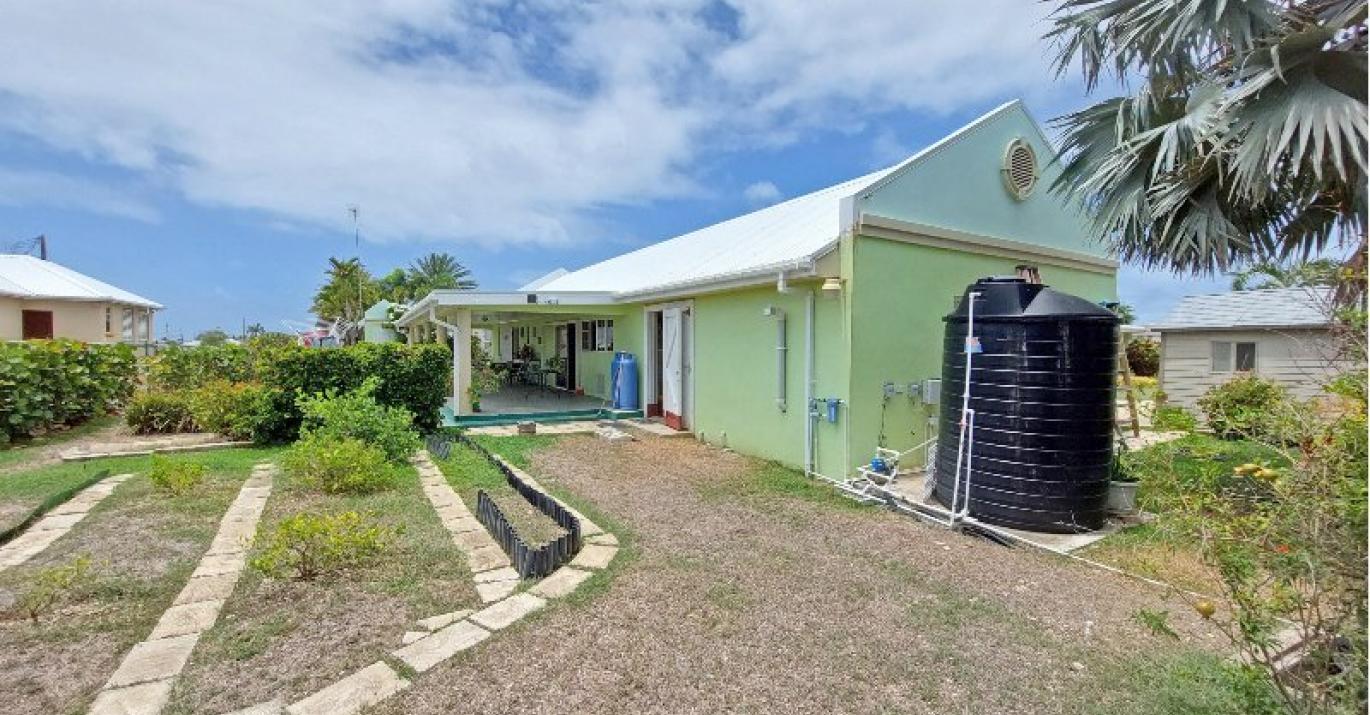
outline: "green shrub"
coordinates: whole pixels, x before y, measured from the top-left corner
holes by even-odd
[[[389,546],[398,530],[382,526],[354,511],[333,515],[304,512],[283,519],[259,545],[259,553],[250,560],[250,567],[269,577],[308,580],[336,574],[350,568],[363,565],[372,560]]]
[[[1149,339],[1135,339],[1129,341],[1126,348],[1127,361],[1131,371],[1134,375],[1142,377],[1152,377],[1158,374],[1160,362],[1160,345],[1158,341]]]
[[[89,554],[80,554],[67,563],[43,568],[37,572],[28,588],[18,599],[18,609],[35,623],[63,600],[70,598],[88,585],[92,577],[92,562]]]
[[[193,432],[196,426],[194,421],[190,395],[183,391],[170,391],[168,392],[146,392],[136,395],[129,403],[125,412],[126,423],[138,434]]]
[[[312,349],[295,346],[275,349],[263,355],[259,369],[262,382],[288,393],[307,395],[348,392],[359,388],[367,377],[379,378],[374,397],[380,404],[404,408],[411,414],[414,426],[425,432],[437,428],[440,409],[448,393],[446,387],[451,368],[451,351],[445,346],[434,344],[408,345],[397,343],[374,344],[366,343],[350,347],[333,349]]]
[[[374,398],[379,382],[376,378],[368,378],[358,389],[343,395],[328,394],[301,397],[299,402],[303,417],[301,432],[303,436],[338,440],[350,438],[360,440],[381,450],[389,462],[402,464],[419,448],[421,441],[412,428],[412,416],[404,408],[383,406]]]
[[[191,347],[170,346],[145,360],[148,386],[160,390],[174,390],[195,389],[214,381],[243,382],[254,378],[254,369],[252,356],[248,348],[240,345],[224,344]]]
[[[1196,417],[1182,407],[1162,404],[1157,406],[1151,423],[1154,429],[1164,431],[1180,431],[1191,432],[1195,430],[1198,425]]]
[[[0,342],[0,443],[57,425],[74,424],[118,408],[130,397],[137,380],[136,362],[132,350],[126,345],[92,345],[69,340],[41,340],[17,342]]]
[[[356,439],[336,439],[315,435],[303,438],[287,451],[282,460],[286,472],[307,486],[328,493],[364,494],[383,490],[392,487],[398,478],[396,467],[388,462],[381,450]]]
[[[255,383],[232,383],[222,380],[214,380],[193,391],[190,400],[194,421],[200,430],[219,433],[233,440],[252,440],[263,443],[272,441],[270,424],[274,418],[273,411],[274,406],[270,389]]]
[[[1254,376],[1241,376],[1209,389],[1199,400],[1198,404],[1210,429],[1217,435],[1225,439],[1234,439],[1259,436],[1269,431],[1272,422],[1287,402],[1287,393],[1283,387],[1272,381]]]
[[[169,458],[161,455],[154,455],[148,474],[151,482],[159,490],[179,497],[190,492],[202,482],[207,471],[206,465],[186,460]]]

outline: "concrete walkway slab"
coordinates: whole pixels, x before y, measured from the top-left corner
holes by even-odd
[[[409,681],[401,677],[387,664],[378,661],[287,707],[285,711],[291,715],[351,715],[380,702],[410,685]]]
[[[105,498],[132,475],[121,474],[108,477],[80,491],[64,504],[55,508],[29,527],[25,532],[0,548],[0,570],[22,564],[40,553],[81,521]]]
[[[494,604],[470,616],[470,620],[481,626],[491,630],[498,630],[513,624],[527,615],[542,608],[546,605],[546,601],[529,593],[521,593]]]
[[[168,703],[173,682],[169,680],[160,680],[124,688],[102,691],[94,701],[87,715],[156,715]]]
[[[466,620],[462,620],[448,626],[428,636],[395,651],[391,654],[421,673],[429,669],[461,651],[476,645],[490,636],[490,632]]]

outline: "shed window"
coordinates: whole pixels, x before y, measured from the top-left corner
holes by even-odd
[[[1242,342],[1214,341],[1211,345],[1212,372],[1250,372],[1256,370],[1257,358],[1257,344],[1253,342]]]
[[[106,305],[104,314],[105,320],[105,333],[107,337],[113,337],[113,308]]]
[[[132,342],[134,338],[134,311],[130,308],[125,308],[122,312],[121,337],[125,341]]]

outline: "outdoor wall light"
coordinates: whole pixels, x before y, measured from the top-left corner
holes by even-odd
[[[825,279],[821,286],[821,290],[827,295],[835,295],[841,292],[842,288],[842,283],[841,278],[831,277]]]

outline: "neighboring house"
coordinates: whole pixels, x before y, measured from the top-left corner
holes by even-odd
[[[1059,171],[1049,139],[1018,101],[997,108],[935,144],[894,166],[564,274],[551,274],[516,292],[435,291],[416,303],[395,323],[413,341],[483,327],[496,332],[496,359],[512,357],[529,345],[540,358],[561,357],[566,363],[563,386],[607,397],[610,360],[616,350],[634,354],[639,364],[640,406],[705,441],[836,477],[869,459],[878,445],[905,450],[925,440],[937,409],[925,399],[924,381],[941,378],[944,318],[968,284],[983,276],[1013,274],[1023,265],[1037,268],[1044,283],[1098,302],[1115,300],[1117,263],[1087,237],[1083,217],[1047,189]],[[456,424],[469,414],[469,360],[458,340]]]
[[[155,342],[155,312],[163,307],[158,303],[77,272],[53,262],[26,255],[0,255],[0,340],[67,338],[93,343],[128,343],[145,350]]]
[[[365,311],[363,318],[363,342],[377,343],[394,342],[400,338],[390,323],[389,313],[394,304],[387,300],[381,300]]]
[[[1161,335],[1160,385],[1170,403],[1193,409],[1206,390],[1243,374],[1255,374],[1284,384],[1296,398],[1305,399],[1319,395],[1326,379],[1337,367],[1330,335],[1330,292],[1324,288],[1281,288],[1184,297],[1162,321],[1149,327]]]

